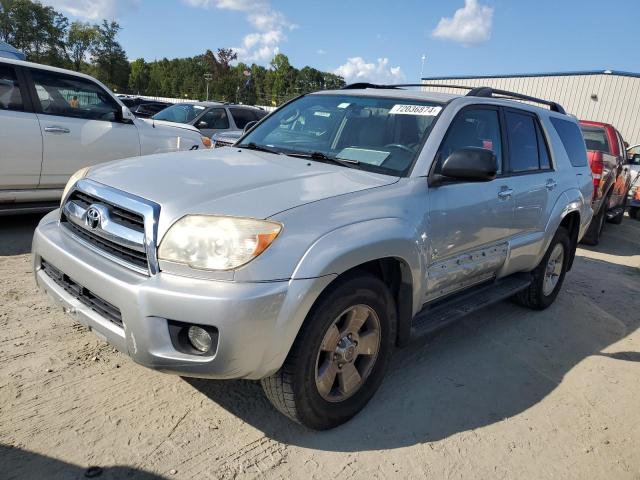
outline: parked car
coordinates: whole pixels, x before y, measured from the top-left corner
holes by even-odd
[[[210,137],[216,133],[235,131],[242,131],[247,123],[259,120],[268,114],[259,108],[243,105],[232,105],[216,102],[196,102],[194,103],[180,103],[170,106],[152,117],[153,119],[192,125],[199,129],[203,135]]]
[[[235,144],[243,135],[243,131],[235,130],[230,132],[224,132],[216,133],[211,137],[213,145],[212,144],[213,148],[218,148],[226,146],[231,146]]]
[[[122,158],[156,153],[203,148],[211,145],[210,139],[202,136],[194,127],[169,124],[138,119],[101,83],[89,76],[70,71],[17,60],[0,59],[0,213],[14,213],[44,210],[58,204],[65,185],[71,175],[79,168]]]
[[[242,137],[235,147],[126,160],[81,171],[69,181],[61,209],[44,217],[35,231],[33,246],[34,273],[38,285],[82,323],[144,366],[179,375],[223,379],[239,378],[260,380],[268,398],[281,413],[310,428],[327,429],[345,422],[365,406],[382,381],[392,349],[491,303],[510,297],[529,308],[544,309],[554,301],[573,262],[576,246],[590,223],[593,186],[584,142],[577,121],[555,103],[524,97],[549,106],[549,110],[492,95],[516,97],[516,93],[481,88],[463,96],[360,84],[343,89],[304,95],[271,114]]]
[[[593,176],[593,201],[594,218],[589,229],[583,238],[583,242],[592,245],[598,244],[606,220],[619,225],[622,221],[627,203],[627,196],[631,182],[624,141],[621,135],[614,126],[606,123],[581,120],[580,124],[588,151],[589,162]]]
[[[118,95],[123,104],[127,106],[134,115],[139,118],[148,118],[163,110],[172,104],[170,103],[146,99],[139,97],[134,97],[122,95]]]

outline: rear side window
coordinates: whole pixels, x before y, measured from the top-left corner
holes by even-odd
[[[574,122],[551,117],[551,122],[559,136],[572,165],[575,167],[583,167],[588,165],[585,141],[581,131],[577,124]]]
[[[540,170],[540,163],[538,145],[538,134],[534,117],[529,115],[508,111],[505,113],[508,136],[509,154],[509,164],[511,172],[522,172]]]
[[[0,65],[0,110],[9,110],[22,111],[24,110],[23,103],[18,81],[14,68],[6,65]]]
[[[236,125],[239,129],[244,129],[247,123],[254,121],[258,119],[256,114],[252,110],[248,109],[238,108],[229,108],[230,112],[233,118]]]

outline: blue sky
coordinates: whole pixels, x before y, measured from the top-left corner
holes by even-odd
[[[424,76],[581,70],[604,68],[640,72],[639,24],[640,0],[464,0],[399,0],[395,2],[372,0],[326,0],[322,1],[266,0],[44,0],[74,18],[95,22],[104,17],[117,19],[123,27],[120,40],[131,59],[142,57],[148,60],[197,55],[209,48],[232,47],[239,51],[241,59],[266,65],[276,51],[284,52],[298,69],[305,65],[342,74],[349,80],[390,81],[417,81],[420,75],[422,54],[426,55]]]

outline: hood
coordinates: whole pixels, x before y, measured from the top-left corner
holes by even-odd
[[[186,130],[194,131],[200,134],[200,131],[194,126],[186,124],[179,123],[160,120],[155,120],[143,118],[137,118],[137,120],[146,127],[151,128],[176,128]]]
[[[398,182],[398,178],[344,167],[280,155],[233,148],[202,151],[187,151],[131,158],[92,168],[88,176],[92,180],[155,202],[161,206],[160,230],[165,229],[179,218],[187,214],[212,214],[260,218],[267,218],[290,208],[331,197]]]

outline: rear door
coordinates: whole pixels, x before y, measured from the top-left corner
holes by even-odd
[[[21,69],[9,64],[0,64],[0,189],[29,189],[38,187],[42,160],[42,137],[37,117],[32,108],[24,78],[21,74]]]
[[[53,71],[34,69],[28,69],[34,85],[32,95],[35,99],[43,140],[43,158],[40,182],[41,187],[62,187],[71,175],[80,168],[127,157],[140,155],[140,141],[136,126],[132,123],[121,122],[121,106],[99,85],[91,80]]]

